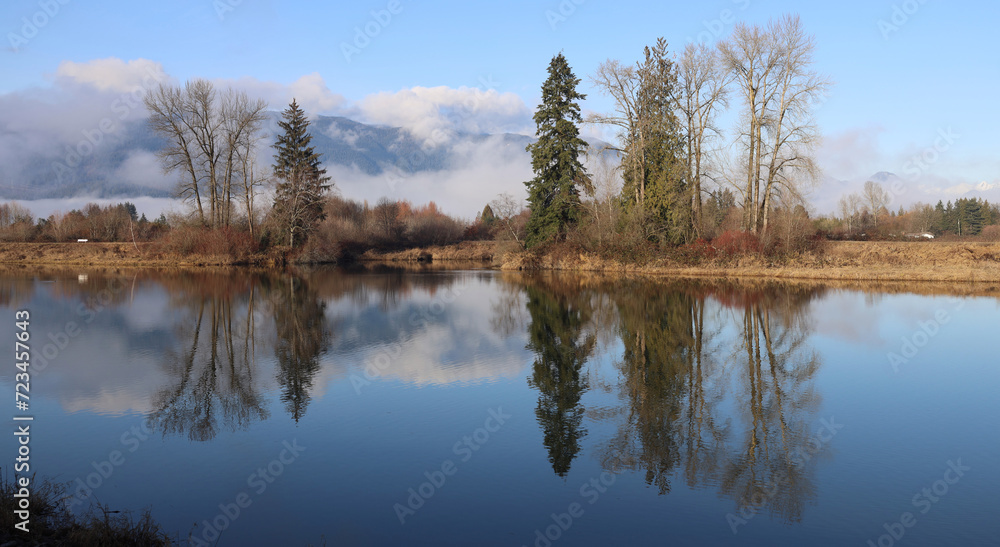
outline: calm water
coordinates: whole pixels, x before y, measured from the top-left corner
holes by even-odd
[[[111,274],[80,270],[3,276],[0,297],[8,327],[0,345],[8,356],[14,348],[14,310],[29,309],[34,358],[31,382],[31,470],[68,484],[75,513],[97,500],[113,509],[150,510],[167,531],[221,545],[334,545],[997,545],[1000,498],[998,300],[766,284],[685,283],[667,280],[614,282],[591,276],[531,276],[485,271],[315,271],[292,275],[126,272]],[[0,392],[14,417],[14,365],[0,369]],[[8,434],[1,444],[4,472],[13,464],[17,441]]]

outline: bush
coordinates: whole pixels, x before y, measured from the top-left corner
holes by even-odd
[[[228,227],[214,229],[185,225],[172,229],[158,242],[159,250],[166,253],[182,255],[227,256],[234,262],[246,261],[258,248],[256,243],[248,233]]]
[[[761,243],[758,237],[754,234],[748,231],[727,230],[713,241],[713,246],[719,251],[731,257],[737,255],[759,254],[762,249]]]
[[[997,242],[995,241],[1000,241],[1000,225],[989,225],[982,228],[981,238],[986,241]]]

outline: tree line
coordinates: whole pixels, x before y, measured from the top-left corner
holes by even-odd
[[[926,233],[936,236],[950,235],[961,236],[983,236],[989,239],[1000,239],[1000,206],[981,198],[960,198],[952,202],[939,200],[935,206],[919,202],[907,208],[890,209],[891,195],[877,182],[867,181],[861,193],[850,193],[839,199],[837,216],[817,219],[818,228],[836,238],[883,237],[906,235],[915,236]]]
[[[739,210],[738,229],[759,236],[775,226],[777,212],[803,205],[802,188],[814,181],[818,171],[812,153],[819,138],[812,114],[831,84],[812,68],[815,40],[804,32],[798,16],[785,16],[764,26],[737,24],[731,37],[714,47],[690,44],[677,56],[672,55],[664,38],[645,48],[635,64],[612,59],[601,63],[590,80],[599,91],[613,99],[613,111],[582,118],[578,102],[586,97],[576,89],[580,82],[561,53],[552,59],[542,90],[542,100],[535,114],[537,142],[529,146],[535,177],[527,183],[530,215],[525,228],[525,247],[566,239],[584,229],[584,240],[627,237],[663,244],[689,243],[700,237],[712,237],[734,206]],[[601,153],[594,176],[584,167],[588,145],[578,134],[583,122],[615,129],[619,144]],[[728,140],[718,121],[733,99],[742,107]],[[600,165],[610,151],[617,159],[617,165]],[[616,180],[621,180],[621,190],[614,192]]]

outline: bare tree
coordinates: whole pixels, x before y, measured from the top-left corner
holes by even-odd
[[[879,212],[889,204],[890,198],[889,193],[879,184],[873,181],[867,181],[864,186],[863,193],[863,199],[865,204],[868,208],[873,217],[874,225],[877,229],[877,221]]]
[[[599,65],[595,73],[590,78],[591,82],[603,93],[614,99],[615,109],[612,114],[593,114],[586,119],[588,123],[615,126],[618,130],[618,135],[625,148],[612,148],[612,150],[623,153],[628,164],[622,166],[640,183],[635,186],[633,200],[638,204],[644,200],[645,194],[644,182],[646,177],[644,172],[645,162],[643,157],[646,128],[640,118],[640,102],[641,80],[637,67],[624,64],[617,60],[609,59]]]
[[[394,241],[399,237],[400,233],[399,213],[400,211],[399,203],[386,197],[381,197],[372,211],[374,220],[378,231],[386,241]]]
[[[852,193],[842,197],[839,201],[838,204],[842,218],[848,224],[848,233],[853,233],[855,220],[860,211],[862,199],[857,193]]]
[[[517,222],[523,209],[522,203],[517,200],[510,193],[503,193],[490,202],[490,206],[499,222],[504,226],[504,233],[509,233],[516,243],[523,249],[525,248],[522,232],[524,227]]]
[[[603,242],[604,235],[613,229],[617,216],[618,209],[615,198],[620,192],[622,186],[617,166],[613,165],[609,159],[610,152],[606,150],[600,150],[592,156],[593,160],[588,168],[591,173],[591,184],[584,189],[584,194],[587,199],[583,200],[582,204],[589,212],[596,226],[599,241]]]
[[[200,169],[196,168],[197,154],[192,133],[189,128],[188,116],[185,108],[183,91],[178,87],[160,85],[147,93],[144,99],[145,106],[150,112],[149,124],[154,131],[166,137],[170,143],[158,153],[165,172],[183,171],[185,180],[179,185],[179,196],[186,201],[193,201],[201,224],[206,223],[202,201],[200,184],[202,176]]]
[[[678,64],[680,89],[677,108],[686,127],[686,154],[688,178],[691,184],[693,221],[696,231],[700,234],[702,227],[702,180],[705,175],[703,165],[706,154],[705,146],[708,139],[715,135],[720,135],[721,131],[714,123],[718,108],[728,106],[728,85],[731,79],[731,74],[722,70],[718,52],[709,48],[704,44],[688,44],[681,56]]]
[[[828,90],[829,82],[810,69],[815,45],[814,37],[804,34],[798,16],[786,16],[777,21],[772,21],[764,28],[738,23],[730,39],[719,44],[719,50],[724,64],[732,74],[742,93],[746,116],[740,136],[745,148],[746,180],[742,193],[744,198],[744,228],[754,232],[766,230],[773,201],[779,192],[798,193],[802,180],[815,180],[817,169],[811,153],[818,140],[818,134],[812,119],[812,105]]]
[[[261,127],[265,119],[267,103],[261,99],[253,100],[244,92],[237,92],[231,89],[222,95],[221,114],[226,147],[225,166],[223,181],[225,211],[224,220],[227,225],[231,222],[232,187],[237,176],[242,182],[244,203],[251,237],[253,234],[253,203],[257,187],[265,183],[267,179],[256,165],[256,159]]]
[[[244,193],[243,199],[248,207],[248,213],[252,218],[252,191],[262,183],[263,177],[250,172],[260,138],[260,128],[265,117],[266,101],[252,100],[244,93],[228,88],[220,94],[208,80],[196,79],[187,82],[183,88],[161,85],[145,94],[145,103],[151,114],[149,122],[154,131],[166,137],[170,144],[160,152],[165,172],[179,170],[185,175],[179,193],[182,198],[193,201],[201,223],[215,227],[229,225],[232,221],[233,185],[239,179],[243,179]],[[207,219],[202,198],[208,199],[208,214]]]

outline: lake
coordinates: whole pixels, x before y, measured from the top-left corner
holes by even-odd
[[[0,302],[9,327],[0,344],[8,356],[15,350],[15,312],[29,311],[32,355],[29,411],[15,411],[14,361],[0,370],[9,416],[31,415],[31,471],[67,485],[67,505],[79,514],[96,500],[114,510],[149,510],[166,530],[199,545],[637,545],[997,545],[1000,480],[998,299],[989,287],[907,285],[853,288],[799,283],[617,279],[591,275],[527,274],[484,270],[318,269],[292,273],[104,270],[10,270],[0,276]],[[11,472],[18,441],[8,434],[0,447],[4,472]]]

